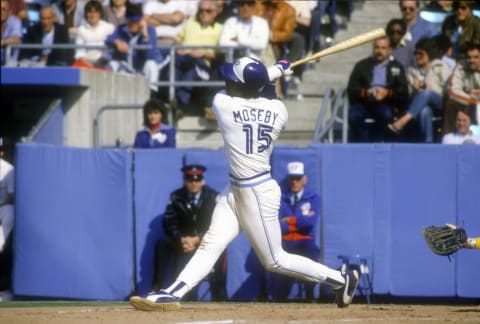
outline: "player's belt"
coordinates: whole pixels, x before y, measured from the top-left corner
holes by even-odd
[[[265,171],[267,172],[260,173],[254,176],[247,178],[237,178],[230,174],[230,180],[232,185],[240,187],[249,187],[258,185],[271,179],[271,176],[269,171]]]

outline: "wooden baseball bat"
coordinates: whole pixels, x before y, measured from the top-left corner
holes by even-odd
[[[352,48],[358,46],[362,45],[366,43],[385,36],[385,32],[384,28],[378,28],[351,38],[336,44],[324,50],[322,50],[311,55],[303,58],[299,60],[293,62],[290,67],[293,68],[297,66],[320,58],[329,55]]]

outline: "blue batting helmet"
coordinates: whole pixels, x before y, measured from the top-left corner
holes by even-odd
[[[256,90],[261,91],[265,85],[269,82],[268,72],[264,64],[258,60],[248,57],[243,57],[232,63],[226,63],[220,67],[221,74],[222,74],[225,80],[232,81],[243,86],[247,88]]]

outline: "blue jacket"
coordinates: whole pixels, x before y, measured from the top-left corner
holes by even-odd
[[[175,140],[176,133],[176,129],[169,125],[165,124],[161,124],[160,128],[152,135],[148,127],[143,128],[142,130],[138,131],[135,138],[134,147],[137,148],[167,148],[165,147],[176,148],[176,138]]]
[[[303,195],[297,203],[294,210],[291,200],[292,193],[289,191],[282,193],[279,214],[279,218],[290,217],[288,222],[281,222],[281,227],[283,240],[287,240],[292,241],[296,240],[313,239],[317,233],[314,230],[319,218],[320,210],[320,198],[318,194],[310,191],[304,190]]]
[[[133,67],[137,70],[141,70],[143,67],[146,60],[154,60],[157,62],[161,62],[161,56],[157,46],[157,37],[155,29],[150,26],[147,27],[149,38],[146,42],[141,32],[136,44],[139,45],[150,45],[152,49],[146,50],[139,49],[133,50],[132,59]],[[127,53],[122,53],[117,50],[114,44],[114,40],[122,40],[128,44],[133,37],[129,29],[127,24],[121,24],[116,27],[113,33],[105,41],[105,45],[109,47],[111,57],[106,57],[109,59],[121,61],[127,61],[128,58]]]

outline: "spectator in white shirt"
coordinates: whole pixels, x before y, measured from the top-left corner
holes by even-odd
[[[261,57],[268,44],[270,31],[269,29],[268,22],[263,18],[253,15],[254,11],[255,0],[241,0],[235,2],[238,11],[238,15],[229,18],[225,21],[220,38],[219,45],[222,46],[243,46],[250,49],[249,57],[250,56],[260,60]]]
[[[443,136],[442,141],[443,144],[480,144],[480,135],[475,135],[471,130],[471,119],[468,113],[462,109],[459,109],[457,113],[456,122],[455,126],[457,131],[448,133]]]
[[[90,0],[85,6],[85,22],[78,28],[78,32],[76,38],[76,45],[103,45],[108,36],[112,34],[115,28],[113,24],[107,22],[101,19],[103,16],[103,8],[100,2],[96,0]],[[103,65],[100,59],[104,50],[98,49],[77,48],[75,55],[76,60],[86,64],[99,67]]]
[[[178,33],[182,28],[187,17],[187,5],[185,0],[152,0],[145,3],[143,9],[147,24],[155,28],[157,36],[157,44],[159,47],[172,45],[175,41]]]

